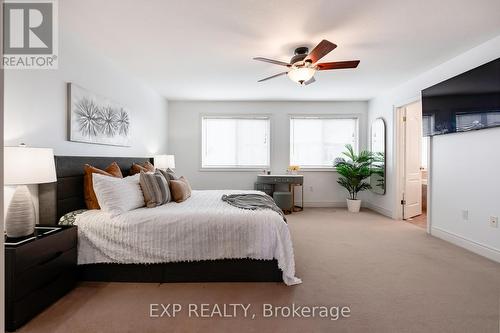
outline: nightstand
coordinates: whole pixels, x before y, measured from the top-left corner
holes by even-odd
[[[20,238],[5,238],[5,280],[6,330],[11,331],[15,330],[60,298],[73,288],[76,284],[77,246],[77,226],[70,226],[38,225],[33,235]]]

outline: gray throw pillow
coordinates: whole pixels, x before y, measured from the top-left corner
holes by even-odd
[[[179,178],[175,173],[173,170],[169,169],[164,170],[160,169],[157,169],[157,171],[160,171],[163,176],[164,176],[167,181],[174,180],[178,180]]]
[[[153,173],[146,173],[141,170],[140,177],[140,185],[143,192],[144,197],[146,205],[149,208],[157,207],[171,201],[171,193],[166,179],[158,169]]]

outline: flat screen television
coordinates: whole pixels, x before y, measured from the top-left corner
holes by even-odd
[[[424,136],[429,136],[476,130],[500,126],[500,58],[492,61],[454,77],[423,90],[422,97],[423,130]]]

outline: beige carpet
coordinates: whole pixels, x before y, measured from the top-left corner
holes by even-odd
[[[154,284],[84,283],[23,327],[19,332],[58,332],[62,333],[95,332],[330,332],[499,332],[500,265],[455,246],[425,234],[424,230],[408,223],[390,220],[367,210],[355,216],[341,209],[308,209],[287,216],[294,240],[297,274],[304,282],[300,286],[288,287],[278,283]],[[189,303],[252,303],[252,312],[257,312],[256,318],[224,319],[189,318],[185,310],[175,318],[149,318],[149,303],[182,303],[185,307]],[[278,305],[300,304],[305,305],[350,306],[352,316],[337,321],[321,318],[309,319],[277,319],[261,318],[260,308],[263,303]]]

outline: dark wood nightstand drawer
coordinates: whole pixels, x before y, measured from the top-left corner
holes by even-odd
[[[37,226],[35,233],[22,240],[10,239],[5,246],[5,312],[6,318],[5,323],[7,331],[14,331],[69,291],[75,286],[77,278],[77,226]]]
[[[55,280],[60,275],[69,270],[74,272],[76,268],[77,253],[77,249],[76,247],[64,252],[58,252],[49,260],[38,264],[29,268],[17,276],[16,281],[16,287],[12,294],[13,300],[16,301],[21,299],[30,293],[41,288]]]
[[[11,318],[6,322],[7,330],[12,331],[29,321],[34,315],[40,312],[56,301],[63,295],[73,289],[76,284],[75,272],[70,270],[64,270],[61,274],[57,276],[50,282],[20,300],[11,303],[11,307],[8,312]]]
[[[55,233],[44,238],[39,239],[35,242],[29,243],[21,247],[17,248],[16,252],[15,273],[17,275],[32,267],[45,264],[56,256],[76,246],[76,239],[77,235],[76,230],[72,232],[74,230],[66,230],[64,231]]]

